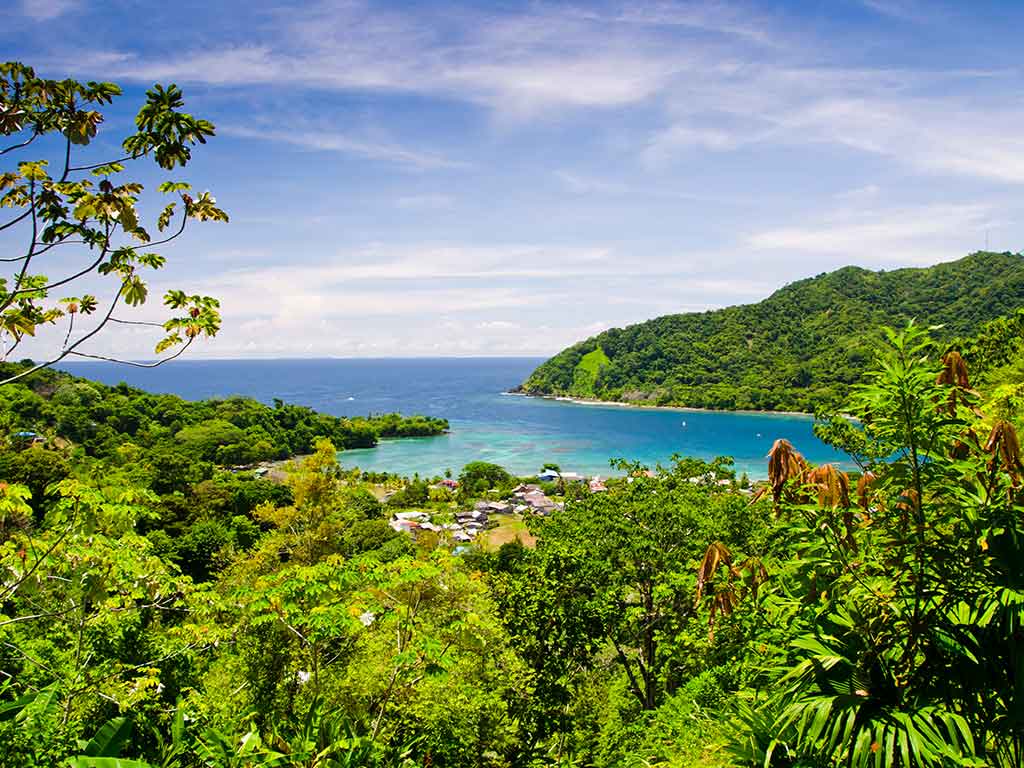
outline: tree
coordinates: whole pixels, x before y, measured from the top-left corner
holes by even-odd
[[[692,476],[704,476],[718,465],[692,461],[680,462],[672,473],[664,471],[656,477],[645,477],[639,465],[623,464],[632,481],[611,486],[608,493],[583,495],[567,503],[565,509],[530,526],[539,540],[537,554],[546,569],[559,574],[558,579],[582,585],[572,593],[576,613],[601,616],[600,632],[624,671],[629,692],[643,710],[654,710],[662,702],[667,680],[674,679],[673,669],[686,654],[676,646],[676,640],[699,614],[692,596],[697,580],[691,566],[703,555],[702,541],[723,540],[742,549],[763,525],[758,519],[762,507],[749,508],[744,532],[732,530],[748,505],[740,498],[717,486],[689,482]],[[580,602],[582,590],[588,595],[585,603]]]
[[[466,496],[479,495],[490,489],[510,486],[512,478],[506,470],[500,466],[492,463],[475,461],[465,465],[458,479],[460,495]]]
[[[66,458],[59,452],[37,447],[32,447],[22,451],[0,451],[0,477],[6,481],[25,485],[31,491],[31,503],[37,516],[41,517],[44,506],[44,499],[48,486],[67,477],[70,472],[70,466]]]
[[[871,381],[858,388],[848,410],[858,421],[827,433],[870,459],[854,494],[849,479],[833,467],[809,468],[790,446],[777,446],[770,469],[779,511],[794,521],[788,532],[797,557],[771,586],[771,602],[782,609],[772,623],[786,622],[796,629],[787,673],[772,687],[764,708],[770,728],[758,724],[766,715],[748,712],[743,718],[736,754],[744,765],[942,766],[957,765],[1018,766],[1024,758],[1024,723],[1017,694],[1023,683],[1018,630],[1024,620],[1024,528],[1020,514],[1024,473],[1016,432],[1005,420],[986,428],[960,354],[950,351],[939,361],[926,331],[912,325],[900,332],[887,330],[887,343]],[[862,431],[861,440],[850,439],[853,428]]]
[[[24,234],[25,249],[2,260],[13,265],[13,275],[0,279],[0,361],[6,361],[27,337],[33,337],[43,326],[63,324],[55,349],[40,363],[0,380],[2,385],[70,356],[113,359],[86,351],[86,344],[111,323],[159,327],[162,336],[154,347],[157,362],[136,365],[155,366],[181,355],[198,337],[215,335],[220,326],[219,303],[213,298],[170,289],[162,299],[171,316],[162,323],[125,319],[119,311],[144,305],[148,295],[144,272],[163,268],[166,258],[149,250],[179,238],[189,221],[228,221],[228,217],[208,191],[193,197],[186,182],[167,180],[157,187],[165,195],[177,194],[178,200],[165,204],[155,222],[157,231],[169,233],[156,241],[140,221],[139,201],[144,185],[120,178],[129,163],[151,156],[160,168],[171,171],[190,162],[192,147],[214,135],[214,126],[183,111],[184,101],[179,87],[154,85],[135,119],[137,131],[122,140],[123,156],[75,166],[72,151],[90,145],[105,117],[97,108],[111,103],[122,91],[115,83],[43,79],[21,62],[0,63],[0,135],[14,142],[0,147],[1,157],[33,147],[60,154],[59,173],[51,176],[48,159],[23,160],[7,170],[0,166],[0,207],[21,211],[0,222],[0,230]],[[81,253],[76,266],[58,277],[41,272],[47,259],[61,254],[60,263],[75,263],[66,252],[77,248]],[[97,276],[108,279],[110,296],[72,295],[74,287]]]

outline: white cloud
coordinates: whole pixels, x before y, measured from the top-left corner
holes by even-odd
[[[889,17],[903,21],[920,22],[927,18],[927,13],[918,3],[911,0],[860,0],[861,4],[870,10],[880,15]]]
[[[619,183],[591,177],[574,172],[570,170],[563,169],[554,171],[555,178],[570,192],[579,195],[602,194],[626,194],[629,190],[627,186]]]
[[[675,82],[667,97],[671,122],[651,135],[641,155],[649,165],[657,165],[690,150],[725,152],[752,146],[805,146],[811,143],[829,144],[888,158],[924,172],[970,176],[1012,183],[1024,183],[1024,140],[1015,127],[1024,115],[1024,100],[1016,98],[985,99],[982,87],[1016,78],[1011,72],[980,70],[920,71],[889,69],[874,70],[791,66],[770,61],[729,71],[709,71],[705,77]]]
[[[242,138],[281,143],[316,151],[327,151],[358,155],[372,159],[390,162],[418,170],[445,168],[465,168],[466,164],[450,160],[439,154],[414,150],[395,144],[379,143],[357,139],[336,131],[321,131],[302,129],[291,131],[276,129],[260,129],[229,125],[219,129],[221,133]]]
[[[21,9],[23,14],[37,21],[48,21],[59,17],[77,8],[80,4],[80,0],[21,0]]]
[[[451,195],[443,194],[420,194],[418,195],[407,195],[399,197],[396,201],[396,205],[400,208],[404,209],[419,210],[437,210],[454,208],[455,200]]]
[[[869,184],[859,187],[842,191],[834,195],[836,200],[849,203],[863,203],[875,199],[881,194],[882,190],[878,185],[873,184]]]
[[[691,151],[729,152],[751,146],[829,144],[884,157],[929,173],[972,176],[1017,184],[1024,181],[1024,142],[1016,128],[1024,112],[1020,98],[984,100],[976,93],[984,80],[1018,78],[1016,72],[848,67],[821,63],[837,60],[834,51],[739,2],[651,2],[569,6],[539,3],[517,11],[397,9],[363,0],[342,3],[325,1],[273,17],[274,25],[243,43],[224,29],[221,43],[167,54],[154,45],[141,54],[107,51],[68,54],[53,65],[73,71],[100,70],[111,77],[136,81],[173,80],[223,86],[280,85],[331,90],[417,93],[484,106],[497,115],[515,119],[557,119],[569,109],[616,110],[650,106],[665,114],[660,126],[634,145],[647,167],[656,167]],[[271,132],[275,139],[323,150],[353,153],[419,168],[449,167],[454,162],[436,153],[320,128]],[[861,0],[864,5],[885,16],[917,17],[922,7],[911,0]],[[57,8],[69,0],[51,0],[38,8]]]
[[[210,47],[165,53],[130,54],[118,51],[101,52],[107,76],[136,81],[165,80],[239,86],[275,83],[339,90],[381,90],[437,94],[486,106],[516,117],[535,116],[548,107],[615,107],[639,103],[662,91],[677,74],[703,69],[705,61],[720,60],[723,43],[692,40],[685,47],[660,35],[665,27],[681,26],[720,33],[731,39],[764,41],[770,36],[767,24],[718,4],[657,4],[644,11],[626,3],[621,10],[596,14],[542,4],[522,12],[504,13],[447,9],[444,14],[398,12],[380,4],[323,2],[282,16],[266,42],[241,44],[233,41]],[[58,65],[75,71],[90,70],[90,57],[78,53],[61,58]]]
[[[900,209],[866,209],[840,210],[824,216],[815,225],[775,228],[751,234],[746,239],[746,244],[755,250],[780,251],[838,257],[860,263],[916,263],[929,264],[939,260],[962,256],[971,249],[971,242],[977,244],[986,227],[993,224],[992,212],[988,206],[980,204],[937,204]]]

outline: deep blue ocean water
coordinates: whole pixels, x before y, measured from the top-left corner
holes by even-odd
[[[370,470],[435,475],[450,469],[455,473],[470,460],[497,462],[518,475],[534,472],[551,460],[567,471],[610,474],[609,459],[624,458],[653,466],[677,453],[707,459],[726,454],[735,458],[737,471],[758,479],[766,475],[765,456],[775,438],[787,438],[813,462],[840,461],[842,457],[813,436],[811,418],[786,415],[639,409],[607,405],[587,405],[501,394],[525,379],[542,360],[538,358],[446,358],[438,359],[356,359],[179,361],[151,370],[94,362],[65,364],[68,371],[114,385],[121,381],[149,391],[172,393],[190,399],[245,395],[269,403],[275,398],[343,417],[385,412],[417,413],[449,419],[451,433],[440,437],[387,441],[372,449],[347,451],[341,455],[342,464]]]

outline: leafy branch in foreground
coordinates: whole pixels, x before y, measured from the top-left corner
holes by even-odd
[[[851,411],[858,424],[830,432],[840,443],[873,447],[860,455],[865,469],[854,495],[848,492],[852,481],[837,469],[809,471],[791,446],[776,446],[770,471],[777,510],[793,522],[789,529],[791,548],[800,556],[769,585],[776,601],[798,617],[798,631],[768,704],[740,709],[732,755],[745,765],[778,766],[798,764],[890,767],[1017,766],[1024,757],[1024,725],[1014,693],[1022,686],[1017,636],[1024,616],[1024,525],[1020,516],[1024,475],[1016,433],[1008,422],[998,421],[983,440],[985,425],[961,355],[950,350],[939,361],[926,331],[912,325],[900,332],[887,331],[887,345],[869,382],[857,388]],[[853,428],[863,431],[862,439],[850,440]]]
[[[178,199],[165,204],[155,222],[158,239],[141,223],[139,208],[144,185],[120,177],[129,164],[150,155],[160,168],[170,171],[189,162],[193,146],[214,135],[214,126],[183,111],[184,99],[176,85],[152,87],[135,119],[136,132],[122,141],[123,156],[84,165],[73,165],[73,151],[90,145],[105,117],[96,107],[111,104],[122,90],[114,83],[43,79],[21,62],[0,63],[0,139],[11,142],[0,146],[0,157],[28,149],[49,135],[60,158],[55,176],[47,159],[23,160],[6,169],[0,166],[0,209],[12,209],[12,215],[0,219],[0,231],[10,230],[25,241],[24,249],[0,259],[12,271],[8,277],[0,277],[0,361],[6,361],[27,337],[34,337],[43,326],[64,325],[42,364],[1,381],[1,385],[70,356],[113,359],[89,352],[84,345],[112,323],[148,325],[163,331],[153,351],[160,357],[151,367],[177,357],[200,336],[213,337],[221,327],[217,299],[176,290],[166,292],[163,301],[171,316],[161,322],[133,321],[119,316],[118,311],[143,306],[149,294],[145,273],[165,267],[165,257],[149,249],[174,241],[183,234],[189,221],[228,221],[209,191],[194,195],[186,182],[166,181],[157,190]],[[102,299],[90,293],[71,294],[74,285],[92,285],[96,278],[106,278],[110,294]],[[45,261],[52,267],[70,264],[58,277],[43,272]]]

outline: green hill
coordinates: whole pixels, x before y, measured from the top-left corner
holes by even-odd
[[[944,325],[938,335],[950,338],[973,335],[985,322],[1024,307],[1024,258],[1020,254],[979,252],[953,262],[928,267],[876,272],[851,266],[789,284],[759,303],[697,313],[669,315],[624,328],[614,328],[566,349],[538,367],[517,390],[528,394],[571,396],[654,405],[675,405],[727,409],[809,410],[840,400],[868,369],[880,325],[900,325],[913,318],[921,324]]]

